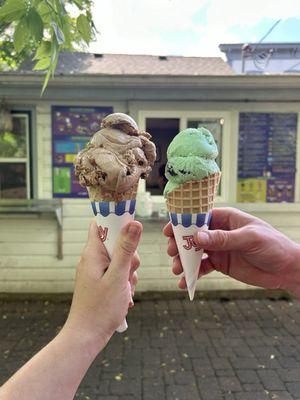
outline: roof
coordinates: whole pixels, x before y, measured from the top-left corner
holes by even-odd
[[[136,55],[114,54],[97,54],[76,52],[74,53],[61,53],[56,71],[56,75],[138,75],[161,76],[169,75],[180,76],[235,75],[234,71],[230,68],[228,64],[219,57],[193,57],[171,56]],[[23,63],[18,72],[25,74],[32,74],[32,68],[33,64],[30,60]]]
[[[234,50],[235,51],[241,51],[243,46],[246,44],[250,45],[251,47],[259,49],[260,51],[263,49],[268,49],[272,48],[277,50],[288,49],[293,49],[300,48],[300,42],[266,42],[264,43],[244,43],[221,44],[220,43],[219,48],[222,52],[226,52]]]

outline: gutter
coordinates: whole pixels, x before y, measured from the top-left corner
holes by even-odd
[[[91,87],[95,88],[95,86],[101,87],[148,88],[188,88],[192,89],[199,88],[204,88],[208,89],[217,88],[232,89],[236,88],[241,89],[300,89],[300,74],[280,75],[221,75],[179,76],[161,75],[157,76],[145,75],[105,75],[95,74],[91,75],[85,74],[80,75],[63,75],[57,76],[49,82],[49,88],[66,87]],[[5,87],[32,87],[41,88],[43,77],[34,74],[0,73],[0,86]]]

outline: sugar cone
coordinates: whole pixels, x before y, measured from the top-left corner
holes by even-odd
[[[89,187],[88,189],[92,207],[98,227],[99,227],[100,237],[107,251],[111,260],[116,241],[122,228],[134,219],[136,199],[137,185],[131,190],[124,193],[114,193],[104,192],[99,188],[95,188]],[[125,331],[128,326],[126,320],[124,320],[121,326],[116,330],[121,333]]]
[[[167,205],[179,254],[183,268],[190,300],[193,300],[194,296],[202,258],[203,254],[203,250],[196,245],[193,238],[197,231],[208,229],[212,210],[216,196],[221,173],[216,173],[205,178],[199,181],[190,181],[183,184],[168,194],[167,199]]]

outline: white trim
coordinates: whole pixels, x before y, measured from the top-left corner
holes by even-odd
[[[297,119],[297,136],[296,141],[297,139],[296,146],[296,165],[295,184],[295,202],[300,202],[300,112],[298,112]]]
[[[30,196],[31,183],[30,180],[30,149],[29,130],[30,132],[29,125],[29,118],[28,114],[24,113],[20,113],[17,111],[12,114],[12,118],[25,118],[25,127],[26,133],[25,131],[26,139],[26,157],[19,158],[17,157],[10,157],[6,158],[4,157],[0,157],[0,163],[22,163],[26,164],[26,181],[27,197],[29,200]]]
[[[0,157],[0,163],[25,163],[29,160],[26,158],[10,158]]]
[[[138,110],[138,124],[142,130],[145,130],[146,122],[146,118],[178,118],[180,122],[180,130],[185,129],[187,126],[188,119],[217,118],[215,119],[224,118],[224,122],[222,135],[222,174],[221,195],[217,197],[217,202],[228,202],[231,192],[231,162],[232,158],[237,158],[237,154],[232,157],[229,151],[231,148],[230,121],[231,117],[231,113],[227,111],[222,111],[218,110],[214,111],[210,110],[206,111],[202,110],[198,111],[174,110]],[[163,196],[157,196],[160,198]]]
[[[239,133],[239,111],[231,112],[231,117],[229,131],[230,129],[230,134],[226,136],[226,143],[223,144],[223,149],[225,153],[230,151],[230,158],[228,161],[229,170],[228,177],[226,184],[228,185],[227,189],[228,193],[227,201],[235,203],[237,199],[237,190],[238,168],[238,155]]]

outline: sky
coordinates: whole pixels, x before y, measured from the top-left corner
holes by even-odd
[[[99,33],[95,42],[91,44],[89,50],[96,53],[146,54],[163,55],[206,56],[218,56],[222,55],[218,48],[219,43],[240,43],[257,42],[264,36],[277,20],[282,19],[264,42],[300,42],[300,0],[286,0],[282,1],[270,0],[94,0],[93,17]]]

